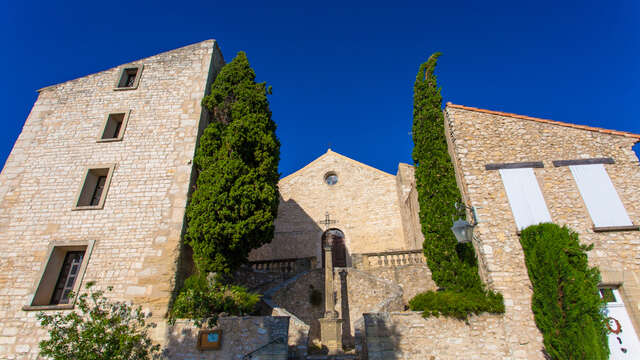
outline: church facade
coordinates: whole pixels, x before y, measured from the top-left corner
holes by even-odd
[[[279,182],[280,200],[273,241],[250,253],[250,263],[237,274],[238,281],[264,297],[260,316],[224,317],[218,325],[223,337],[221,350],[198,350],[199,328],[184,320],[170,326],[165,319],[176,286],[189,264],[188,249],[181,244],[186,203],[195,178],[192,161],[199,136],[208,123],[208,115],[200,103],[225,61],[215,40],[209,40],[42,89],[0,176],[0,359],[38,359],[38,342],[47,336],[35,317],[38,312],[67,312],[74,308],[75,297],[69,295],[93,281],[100,290],[112,285],[111,299],[133,302],[152,314],[154,340],[165,346],[168,359],[304,358],[323,349],[320,319],[335,311],[340,347],[346,359],[544,359],[543,344],[531,310],[531,288],[518,235],[525,226],[546,221],[566,225],[580,234],[581,242],[594,245],[588,260],[602,270],[602,292],[614,296],[605,310],[624,330],[610,336],[612,359],[639,359],[640,301],[640,168],[632,146],[640,140],[639,135],[451,104],[444,108],[447,142],[465,204],[476,211],[473,242],[478,258],[480,274],[488,287],[504,294],[506,311],[504,315],[482,314],[465,321],[445,318],[422,318],[421,314],[407,310],[408,301],[419,292],[437,289],[424,259],[413,166],[400,163],[394,176],[330,150]],[[330,249],[330,263],[324,255]]]

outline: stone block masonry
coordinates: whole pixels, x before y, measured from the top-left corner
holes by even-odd
[[[47,334],[39,327],[35,311],[23,311],[23,306],[30,305],[47,259],[47,248],[58,243],[95,241],[81,285],[94,280],[98,289],[113,285],[113,291],[107,294],[111,299],[131,301],[153,314],[152,320],[159,325],[154,337],[160,344],[166,341],[165,316],[173,289],[185,208],[192,175],[192,162],[198,135],[206,125],[207,117],[200,103],[224,60],[215,40],[209,40],[130,63],[144,66],[136,89],[115,91],[114,86],[121,71],[118,67],[42,89],[0,176],[0,330],[0,359],[37,359],[38,343]],[[73,210],[77,191],[84,181],[85,169],[98,164],[115,164],[110,186],[106,191],[104,208],[96,210]],[[121,141],[98,142],[107,114],[130,109],[129,119]]]
[[[221,344],[221,349],[201,351],[196,348],[197,336],[199,328],[194,326],[190,321],[177,321],[175,325],[169,328],[169,348],[166,354],[169,360],[231,360],[242,359],[245,355],[252,353],[254,359],[286,360],[288,355],[287,339],[289,324],[289,318],[280,316],[246,316],[242,317],[220,317],[217,328],[222,331]]]
[[[640,262],[637,255],[640,251],[640,231],[594,232],[590,216],[569,167],[554,167],[553,161],[596,158],[612,158],[615,162],[604,166],[632,222],[636,225],[640,223],[640,169],[637,158],[632,148],[640,136],[625,133],[455,105],[447,104],[445,118],[448,139],[458,179],[467,205],[477,207],[482,222],[476,226],[474,243],[483,277],[490,287],[504,294],[506,311],[503,324],[509,356],[514,359],[542,359],[542,338],[535,324],[531,310],[531,287],[514,219],[499,171],[485,169],[486,164],[529,162],[542,162],[543,166],[533,169],[553,223],[570,227],[579,234],[581,243],[594,245],[594,249],[588,253],[590,264],[599,266],[603,276],[603,284],[620,286],[636,329],[640,329]]]
[[[467,323],[462,321],[443,317],[432,317],[424,320],[419,312],[384,312],[364,314],[366,350],[369,360],[412,360],[416,359],[429,360],[490,359],[510,359],[509,350],[504,341],[506,336],[502,316],[485,314],[478,316],[471,316]]]

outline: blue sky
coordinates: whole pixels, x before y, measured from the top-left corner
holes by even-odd
[[[286,176],[325,152],[330,143],[333,150],[395,175],[398,161],[411,163],[412,88],[419,64],[436,50],[443,53],[436,71],[446,102],[640,133],[640,1],[595,2],[587,1],[488,1],[388,2],[365,1],[281,2],[215,2],[194,3],[156,0],[152,2],[77,2],[5,1],[0,6],[0,31],[3,47],[0,63],[4,70],[0,101],[4,116],[0,124],[0,164],[5,161],[37,96],[37,89],[210,38],[217,39],[227,62],[240,50],[246,51],[259,80],[274,86],[270,102],[282,145],[280,172]]]

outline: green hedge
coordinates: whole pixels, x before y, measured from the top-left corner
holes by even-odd
[[[600,275],[598,267],[588,267],[587,251],[591,250],[593,245],[588,246],[579,244],[578,234],[565,227],[549,223],[527,227],[522,231],[520,239],[525,255],[525,261],[533,288],[532,307],[536,323],[543,335],[545,350],[552,359],[608,359],[609,353],[607,334],[602,310],[604,303],[598,294],[598,286]]]
[[[472,244],[458,244],[451,230],[452,218],[459,215],[453,204],[463,202],[456,182],[454,168],[447,147],[442,109],[442,99],[434,71],[440,53],[434,53],[420,68],[414,86],[413,138],[414,142],[413,157],[416,168],[416,184],[420,209],[419,215],[425,239],[423,245],[424,253],[434,281],[447,291],[421,293],[409,303],[412,310],[423,310],[425,316],[442,315],[464,318],[469,314],[482,312],[503,313],[504,309],[502,295],[486,290],[479,276],[475,254]]]
[[[435,292],[431,291],[417,294],[409,303],[411,309],[416,310],[422,310],[425,317],[432,316],[440,316],[440,315],[457,318],[462,320],[467,318],[469,314],[479,314],[483,312],[496,313],[505,313],[504,304],[501,294],[492,292],[476,292],[470,291],[462,292],[450,291],[447,290]]]

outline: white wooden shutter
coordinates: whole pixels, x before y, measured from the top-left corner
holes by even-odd
[[[529,226],[545,222],[551,222],[551,218],[534,173],[532,168],[521,168],[517,169],[500,169],[500,173],[515,220],[519,231]]]
[[[594,223],[595,227],[628,226],[632,225],[631,221],[604,167],[602,164],[590,164],[588,165],[572,165],[570,168],[586,206]]]

